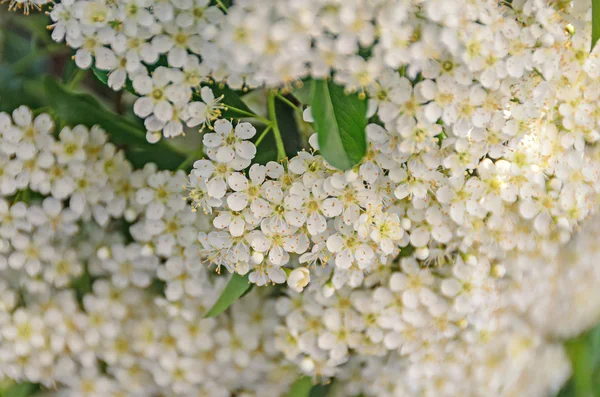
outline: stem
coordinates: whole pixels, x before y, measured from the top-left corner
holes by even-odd
[[[198,158],[198,154],[195,152],[191,154],[177,167],[177,170],[187,170],[188,167]]]
[[[200,142],[200,146],[195,150],[194,151],[185,153],[186,157],[184,161],[178,166],[177,170],[186,170],[188,169],[190,165],[194,163],[196,159],[201,158],[203,157],[204,153],[204,146],[202,142]]]
[[[264,138],[271,129],[272,129],[273,125],[271,124],[269,124],[261,134],[258,138],[255,143],[255,146],[258,147]]]
[[[278,98],[296,111],[301,113],[301,109],[293,103],[288,99],[279,93],[276,94],[277,98]]]
[[[250,118],[254,118],[261,121],[266,124],[268,125],[271,121],[263,117],[247,111],[231,106],[227,104],[223,104],[227,110],[231,110],[242,115]]]
[[[228,9],[223,3],[221,0],[216,0],[216,3],[222,8],[225,13],[227,13]]]
[[[68,83],[67,86],[68,89],[74,89],[85,76],[87,71],[80,69],[79,68]]]
[[[13,64],[12,68],[16,75],[22,73],[36,61],[41,58],[47,55],[57,54],[66,52],[68,49],[65,47],[58,45],[52,45],[34,52],[29,53],[18,61]]]
[[[36,116],[37,116],[43,113],[50,113],[52,112],[52,108],[49,106],[43,106],[45,107],[37,108],[37,109],[33,111],[33,115]]]
[[[282,160],[286,158],[285,148],[284,145],[281,133],[277,124],[275,108],[275,103],[276,91],[270,91],[268,98],[268,105],[271,121],[276,142],[278,156],[278,160]]]
[[[402,66],[399,71],[400,75],[403,77],[405,76],[406,66],[407,65],[402,65]]]

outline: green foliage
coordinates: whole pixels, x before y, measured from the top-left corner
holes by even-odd
[[[276,145],[275,138],[272,133],[268,133],[263,139],[257,149],[256,157],[253,159],[253,163],[256,163],[264,165],[271,161],[277,161],[277,150]],[[256,142],[262,133],[265,129],[265,127],[257,127],[257,133],[253,141],[256,145]]]
[[[149,144],[146,139],[145,130],[141,122],[135,122],[120,116],[110,111],[91,95],[72,92],[51,77],[47,77],[44,81],[48,102],[52,104],[52,109],[60,120],[69,125],[83,124],[90,127],[97,124],[101,126],[110,133],[111,140],[116,144],[125,146],[128,158],[136,166],[141,166],[148,161],[153,161],[160,167],[164,169],[174,169],[185,160],[185,156],[174,149],[166,141],[162,140],[155,144]]]
[[[32,395],[36,393],[40,389],[39,385],[27,382],[21,383],[13,384],[9,386],[0,388],[0,397],[27,397]]]
[[[286,154],[289,157],[296,156],[298,151],[301,150],[300,141],[300,134],[295,117],[295,113],[294,109],[276,97],[275,102],[276,120],[282,135]]]
[[[233,90],[221,83],[216,83],[202,83],[202,86],[210,87],[216,97],[224,97],[220,102],[227,107],[222,111],[221,118],[238,118],[246,116],[251,117],[255,114],[242,99],[239,92]],[[195,93],[193,96],[194,100],[200,101],[201,99],[199,93]]]
[[[240,94],[241,93],[231,89],[222,83],[212,82],[205,82],[200,85],[210,87],[216,97],[223,97],[221,101],[226,107],[222,112],[221,117],[224,118],[238,118],[241,116],[251,116],[255,114],[244,102],[241,98]],[[106,85],[108,84],[109,71],[100,70],[93,65],[92,69],[94,76],[101,82]],[[125,90],[137,96],[138,94],[133,87],[131,80],[127,79],[125,83]],[[163,61],[163,56],[159,61],[153,65],[149,65],[148,68],[151,71],[164,64],[166,65],[166,60]],[[202,101],[201,97],[199,92],[194,92],[192,96],[194,101]]]
[[[325,385],[319,384],[314,385],[311,377],[307,376],[302,376],[293,383],[286,397],[326,397],[331,387],[331,383]]]
[[[565,345],[572,364],[573,374],[571,379],[559,393],[558,397],[600,397],[600,324],[593,329],[578,337],[567,341]]]
[[[210,310],[206,313],[205,317],[215,317],[227,309],[231,304],[244,295],[246,291],[250,288],[250,284],[248,280],[248,274],[242,276],[237,273],[233,273],[227,285],[216,302]]]
[[[591,50],[593,50],[597,42],[600,37],[600,0],[592,0],[592,35]]]
[[[310,393],[313,386],[313,382],[311,378],[306,376],[300,378],[293,383],[287,396],[288,397],[310,397]]]
[[[31,45],[30,41],[19,34],[19,30],[24,28],[20,24],[29,25],[26,18],[15,13],[11,20],[15,26],[0,32],[0,86],[0,111],[11,111],[21,105],[26,105],[33,108],[44,106],[44,86],[37,77],[46,69],[47,55],[55,51],[64,50],[64,45],[57,48],[58,44],[51,44],[44,48],[40,48]]]
[[[92,67],[92,71],[95,77],[101,82],[106,85],[108,85],[109,72],[107,71],[102,70],[98,69],[95,65]],[[126,80],[124,89],[131,93],[135,95],[137,95],[135,90],[133,87],[131,80],[128,77]]]
[[[366,154],[367,147],[365,130],[367,123],[366,113],[367,109],[367,101],[359,98],[358,94],[346,94],[343,87],[337,85],[331,81],[317,80],[312,82],[311,109],[317,131],[320,151],[324,158],[333,166],[343,170],[347,170],[358,164]]]
[[[303,104],[307,105],[311,103],[311,98],[312,82],[309,80],[303,80],[302,83],[292,89],[292,93],[295,98]]]
[[[84,273],[79,277],[75,279],[71,280],[70,287],[75,290],[78,302],[82,305],[83,297],[87,294],[92,292],[92,279],[88,271],[87,272],[87,265]]]

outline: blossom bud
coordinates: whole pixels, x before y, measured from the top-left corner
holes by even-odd
[[[130,209],[126,209],[124,213],[124,217],[127,222],[131,222],[130,223],[135,221],[137,217],[137,213],[134,210]]]
[[[146,244],[142,247],[141,254],[143,256],[150,256],[154,254],[154,249],[151,244]]]
[[[415,256],[420,260],[426,260],[429,255],[429,249],[426,247],[422,247],[415,250]]]
[[[314,360],[311,359],[307,357],[308,358],[304,358],[300,363],[300,368],[301,368],[303,372],[308,373],[312,372],[314,370],[315,366]]]
[[[99,259],[104,260],[108,259],[111,255],[110,250],[108,247],[104,246],[102,247],[100,247],[97,251],[97,255]]]
[[[301,292],[304,288],[310,281],[310,272],[306,267],[302,267],[293,270],[289,275],[287,282],[288,286],[293,290],[297,292]]]
[[[501,278],[505,276],[506,270],[504,266],[502,265],[495,265],[492,269],[492,276],[496,277],[497,278]]]
[[[401,227],[405,230],[409,230],[411,227],[412,223],[410,219],[405,217],[401,221]]]
[[[323,286],[322,292],[324,297],[327,298],[331,297],[335,293],[335,289],[332,284],[331,281]]]
[[[465,263],[471,266],[476,266],[477,264],[477,258],[473,255],[467,255],[464,259]]]

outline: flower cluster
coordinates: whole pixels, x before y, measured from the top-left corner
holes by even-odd
[[[213,97],[193,94],[208,79],[224,80],[232,88],[289,85],[305,77],[324,78],[335,72],[335,80],[352,90],[366,90],[385,102],[381,116],[384,121],[390,120],[401,111],[414,116],[414,101],[410,101],[408,81],[397,78],[395,71],[402,68],[410,79],[419,76],[433,80],[419,86],[416,102],[432,102],[421,111],[418,125],[434,123],[441,118],[464,133],[473,125],[483,128],[511,97],[511,84],[519,79],[553,78],[559,58],[552,47],[565,45],[564,29],[559,12],[552,4],[533,0],[513,3],[484,0],[473,3],[457,1],[445,2],[434,0],[407,3],[399,0],[351,1],[313,0],[300,2],[289,0],[237,1],[225,11],[206,0],[182,1],[143,1],[132,5],[130,1],[68,0],[56,5],[51,13],[54,40],[63,41],[76,50],[75,61],[80,68],[94,67],[108,73],[108,85],[117,90],[122,89],[128,78],[139,97],[134,110],[145,122],[154,139],[182,134],[182,122],[195,125],[219,114]],[[423,150],[433,144],[426,128],[419,146],[410,140],[402,148]],[[408,124],[403,136],[415,138],[414,128]],[[526,118],[529,108],[517,112]]]
[[[325,377],[341,375],[349,359],[375,356],[398,362],[408,376],[397,390],[414,389],[415,395],[502,395],[531,386],[532,395],[543,395],[557,388],[569,371],[560,347],[544,343],[545,334],[573,335],[598,319],[598,305],[588,304],[580,320],[566,323],[556,331],[556,319],[574,306],[573,290],[584,277],[589,288],[598,280],[597,266],[588,267],[589,260],[563,259],[570,256],[564,246],[600,203],[599,114],[593,110],[597,101],[598,52],[587,55],[589,30],[576,8],[566,14],[540,2],[514,3],[503,11],[476,15],[477,26],[453,43],[459,56],[450,51],[445,61],[439,49],[425,66],[408,57],[408,71],[383,70],[362,86],[377,110],[378,121],[367,126],[368,153],[359,165],[343,173],[325,162],[312,138],[312,150],[303,152],[283,163],[252,164],[242,155],[216,156],[221,151],[233,152],[233,139],[216,141],[206,135],[207,158],[197,161],[190,176],[190,197],[195,207],[216,215],[212,225],[217,229],[202,236],[206,261],[246,275],[257,285],[287,283],[292,290],[305,292],[281,303],[285,326],[278,331],[278,347],[307,374]],[[526,340],[524,364],[491,374],[503,380],[492,382],[483,375],[477,384],[448,379],[449,385],[428,386],[441,374],[429,369],[423,358],[441,360],[447,354],[479,357],[460,369],[467,378],[470,366],[493,358],[501,345]],[[539,377],[539,383],[529,383],[527,367],[546,354],[558,356],[557,378]],[[220,134],[246,139],[236,131],[250,129],[246,124],[219,120]],[[487,346],[481,340],[498,333],[501,343]],[[513,360],[512,352],[499,352],[498,360]],[[441,42],[446,44],[451,36],[446,30]],[[558,288],[566,294],[560,304]],[[579,300],[591,293],[586,287]],[[424,42],[427,29],[419,31]],[[457,384],[473,387],[462,391]],[[515,385],[501,384],[511,378]]]
[[[214,279],[198,257],[202,247],[195,236],[208,226],[204,214],[191,212],[184,199],[184,172],[158,171],[152,163],[136,171],[120,152],[107,140],[107,134],[99,127],[65,127],[54,137],[55,123],[48,114],[33,115],[30,109],[21,106],[10,115],[0,112],[0,274],[1,315],[0,370],[8,378],[39,383],[51,389],[59,387],[61,396],[141,396],[162,395],[195,396],[200,395],[225,396],[244,391],[245,395],[280,396],[296,376],[292,365],[284,363],[273,342],[273,328],[278,321],[271,301],[264,301],[257,293],[247,298],[228,316],[202,319],[224,286],[224,278]]]
[[[64,387],[71,396],[234,395],[282,396],[299,373],[320,381],[336,378],[342,395],[389,396],[546,396],[556,392],[571,372],[558,338],[575,335],[599,320],[597,226],[600,201],[600,82],[600,52],[589,53],[589,5],[534,0],[422,1],[379,0],[237,1],[226,10],[203,0],[67,0],[52,8],[53,38],[74,47],[77,66],[108,71],[108,85],[121,90],[128,78],[138,96],[133,111],[145,120],[148,141],[183,134],[184,125],[211,127],[203,136],[204,158],[196,160],[190,173],[159,170],[152,163],[136,171],[99,127],[64,127],[55,138],[52,118],[23,107],[0,117],[0,265],[3,308],[0,371],[9,377]],[[369,100],[366,156],[354,168],[341,172],[326,161],[313,134],[310,148],[279,162],[257,163],[256,129],[250,122],[220,118],[227,104],[203,84],[211,78],[232,87],[290,87],[301,78],[331,78],[348,91],[358,91]],[[236,302],[226,316],[203,318],[225,281],[207,269],[243,275],[254,285],[280,284],[277,295],[261,289]],[[312,123],[311,107],[303,108],[305,120]]]

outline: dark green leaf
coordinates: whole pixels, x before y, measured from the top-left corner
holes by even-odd
[[[254,289],[255,285],[256,284],[249,284],[249,288],[242,294],[240,298],[242,298],[247,295]]]
[[[65,84],[72,80],[75,75],[79,69],[78,68],[73,60],[70,60],[64,65],[62,75],[62,82]],[[94,71],[93,69],[94,75],[96,75],[95,69]]]
[[[299,101],[303,104],[308,105],[310,104],[311,100],[312,80],[306,80],[301,82],[300,86],[295,86],[292,90],[292,95]]]
[[[0,65],[0,111],[11,111],[22,105],[26,105],[34,109],[45,105],[45,90],[44,85],[41,81],[29,79],[16,75],[9,66]]]
[[[329,392],[333,383],[334,382],[331,382],[325,385],[321,384],[320,384],[313,386],[310,392],[309,397],[326,397]]]
[[[588,332],[566,342],[565,346],[570,359],[573,370],[573,374],[570,380],[563,388],[558,396],[561,397],[600,397],[600,325],[597,326]]]
[[[293,383],[287,396],[290,397],[309,397],[313,386],[313,382],[311,378],[307,376],[303,376],[297,380]]]
[[[0,393],[0,397],[27,397],[32,395],[39,390],[39,385],[37,385],[32,383],[26,382],[24,383],[18,383],[1,390]]]
[[[283,139],[286,154],[289,158],[296,156],[300,149],[300,135],[297,123],[295,117],[295,113],[294,109],[280,99],[275,98],[275,110],[277,123]]]
[[[17,63],[26,56],[32,54],[32,50],[28,39],[19,34],[16,31],[4,30],[0,33],[0,37],[2,40],[2,63],[5,65]]]
[[[593,50],[597,41],[600,37],[600,0],[592,0],[592,37],[591,50]]]
[[[132,161],[136,161],[136,155],[143,152],[142,159],[136,162],[141,166],[143,162],[150,160],[154,162],[161,168],[171,168],[185,160],[185,156],[175,150],[166,142],[162,140],[155,144],[151,144],[146,141],[145,130],[142,123],[126,119],[108,110],[92,96],[85,94],[80,94],[71,92],[51,77],[45,79],[46,94],[57,116],[68,125],[82,124],[88,126],[99,125],[105,129],[110,135],[111,140],[118,145],[126,145],[126,153],[132,153]]]
[[[164,293],[166,285],[166,282],[157,278],[153,278],[151,285],[148,288],[149,293],[155,295],[165,296],[165,293]]]
[[[98,69],[94,66],[92,68],[93,73],[99,81],[101,81],[103,84],[108,85],[108,78],[109,72]],[[133,87],[131,80],[127,77],[125,84],[124,89],[131,93],[135,95],[138,95]]]
[[[412,245],[411,246],[410,244],[405,247],[401,247],[400,252],[400,257],[406,257],[410,256],[414,253],[415,249]]]
[[[51,37],[51,31],[45,27],[52,23],[50,17],[45,13],[33,13],[27,16],[23,15],[16,15],[11,17],[13,23],[25,29],[27,29],[34,38],[49,44],[54,42]]]
[[[221,3],[227,7],[230,7],[232,4],[232,0],[221,0]],[[220,5],[217,1],[213,0],[211,0],[210,4],[214,6],[220,6]]]
[[[272,131],[269,131],[264,137],[257,148],[257,152],[255,157],[252,162],[258,164],[265,165],[271,161],[277,161],[277,151],[275,139]],[[257,131],[256,135],[251,139],[254,144],[263,133],[266,127],[261,125],[256,126]]]
[[[242,276],[236,273],[233,273],[227,285],[216,302],[210,310],[206,313],[205,317],[215,317],[224,311],[247,291],[251,285],[248,280],[248,273],[246,276]]]
[[[312,84],[312,93],[311,108],[318,136],[320,151],[324,158],[333,166],[343,170],[350,169],[361,161],[366,153],[367,146],[365,129],[367,124],[366,114],[367,110],[367,101],[360,99],[357,94],[346,94],[343,87],[337,85],[331,81],[315,80]]]
[[[146,146],[133,146],[127,149],[126,152],[127,158],[135,168],[143,168],[144,165],[149,162],[158,163],[161,169],[176,170],[186,158],[177,153],[176,155],[172,155],[167,152],[163,152],[159,154],[155,147],[150,144]],[[198,155],[197,159],[203,157],[202,155]]]
[[[83,297],[87,294],[92,293],[92,280],[89,273],[88,273],[87,268],[84,273],[79,277],[71,281],[70,286],[75,292],[78,300],[81,304],[83,301]]]
[[[202,83],[202,86],[210,87],[216,97],[224,96],[221,103],[232,108],[231,109],[223,109],[221,117],[224,118],[239,118],[244,117],[244,114],[232,109],[236,108],[249,115],[255,114],[255,112],[250,109],[241,98],[239,93],[231,89],[222,83],[217,82],[213,83]],[[201,101],[199,92],[194,94],[193,98],[196,100]]]
[[[254,113],[242,100],[238,92],[231,89],[221,83],[202,83],[202,86],[208,86],[213,92],[216,97],[223,96],[221,103],[240,110],[250,115]],[[108,86],[108,76],[109,72],[98,69],[94,66],[92,70],[97,79],[104,84]],[[239,118],[244,117],[244,114],[232,109],[226,109],[222,111],[221,118]],[[127,79],[125,85],[124,89],[133,94],[138,95],[133,86],[131,80]],[[198,101],[202,101],[199,92],[193,92],[193,100]],[[161,66],[160,61],[155,64],[149,66],[149,70],[154,70],[156,67]]]
[[[593,384],[592,375],[593,373],[591,353],[586,345],[585,340],[581,338],[578,338],[567,343],[567,351],[571,360],[573,368],[573,381],[574,397],[587,397],[592,396],[592,388]]]

